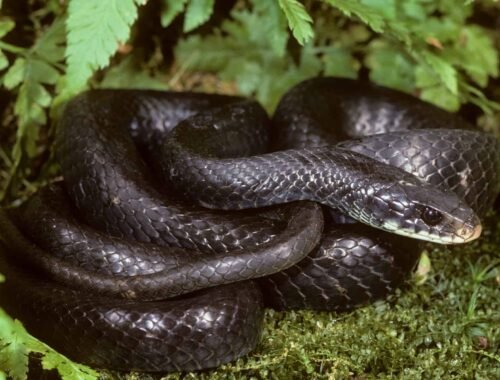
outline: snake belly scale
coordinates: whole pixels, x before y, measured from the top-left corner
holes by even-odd
[[[491,206],[500,190],[500,142],[494,137],[476,130],[460,118],[399,92],[356,81],[334,78],[315,78],[299,84],[284,95],[271,121],[258,103],[243,98],[218,95],[130,90],[94,90],[81,94],[67,104],[56,128],[55,150],[64,179],[41,189],[19,208],[0,211],[0,270],[8,279],[0,288],[0,305],[24,323],[28,331],[75,360],[99,368],[148,371],[188,371],[215,367],[251,352],[258,344],[265,305],[280,309],[308,308],[326,310],[348,310],[384,296],[403,282],[418,259],[420,248],[415,239],[447,244],[467,243],[481,234],[480,218]]]

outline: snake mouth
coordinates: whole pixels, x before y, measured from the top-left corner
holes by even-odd
[[[457,243],[465,243],[470,242],[480,237],[480,236],[482,232],[482,226],[478,219],[477,222],[471,225],[465,225],[461,228],[457,230],[457,234],[456,234],[458,238],[456,242]]]
[[[456,222],[453,224],[447,224],[447,228],[432,230],[434,229],[426,229],[416,232],[416,230],[411,228],[406,229],[394,222],[387,222],[381,227],[386,231],[415,239],[427,241],[433,243],[448,245],[455,245],[467,243],[479,238],[482,232],[482,226],[478,217],[475,215],[466,221]]]
[[[458,226],[458,227],[453,235],[452,239],[451,244],[458,244],[467,243],[479,238],[482,232],[482,225],[480,220],[476,214],[472,215]]]

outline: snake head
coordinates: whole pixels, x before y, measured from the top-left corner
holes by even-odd
[[[472,209],[456,195],[450,191],[443,191],[420,181],[409,181],[403,180],[396,182],[373,191],[367,203],[369,210],[365,209],[360,214],[365,216],[364,222],[375,226],[381,229],[401,235],[442,244],[457,244],[469,242],[479,237],[482,230],[480,220]]]

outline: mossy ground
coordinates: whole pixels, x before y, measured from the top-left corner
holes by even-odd
[[[349,313],[324,313],[307,311],[287,312],[267,311],[262,341],[252,355],[214,370],[197,373],[171,374],[163,377],[140,374],[103,374],[105,379],[227,379],[469,379],[500,379],[499,331],[500,321],[500,308],[498,288],[500,283],[500,215],[496,213],[487,218],[482,238],[471,244],[449,248],[433,246],[426,251],[431,261],[431,268],[421,268],[422,274],[413,278],[405,289],[399,291],[387,299]]]

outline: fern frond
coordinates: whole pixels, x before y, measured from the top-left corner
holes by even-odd
[[[184,32],[188,32],[193,30],[207,21],[213,13],[213,9],[215,0],[190,0],[190,1],[187,7],[184,22]]]
[[[312,26],[312,18],[307,12],[303,4],[296,0],[279,0],[279,4],[285,15],[288,21],[289,28],[291,29],[293,35],[298,42],[303,45],[314,37],[314,32]]]
[[[86,87],[88,81],[96,70],[106,67],[109,63],[111,57],[117,50],[120,43],[125,43],[129,37],[131,27],[138,15],[138,6],[145,2],[141,0],[70,0],[68,10],[68,16],[66,24],[67,30],[67,47],[66,51],[67,65],[67,73],[65,91],[68,95],[73,95]]]

